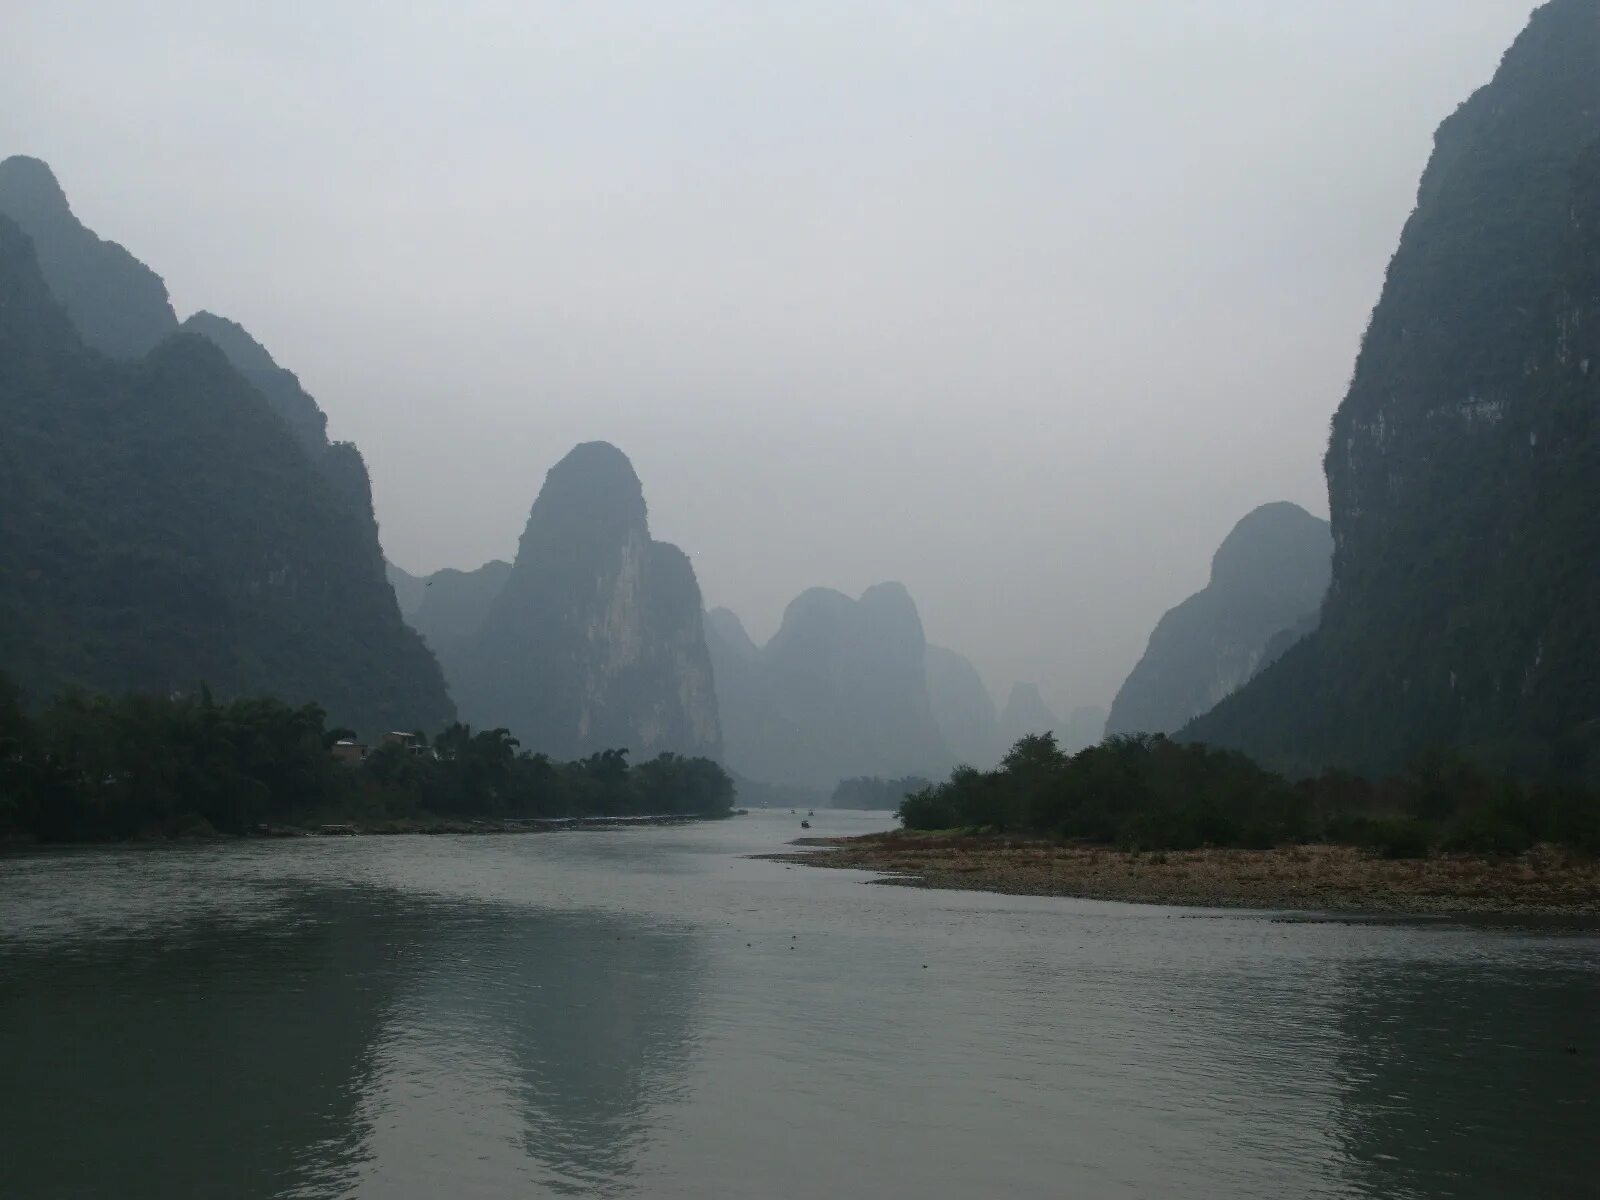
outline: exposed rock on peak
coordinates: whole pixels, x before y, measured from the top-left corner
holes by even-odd
[[[642,487],[626,455],[607,443],[582,443],[549,470],[521,538],[518,555],[478,631],[445,661],[459,705],[473,724],[507,726],[529,749],[569,759],[609,748],[627,748],[639,759],[664,751],[720,757],[721,737],[698,586],[689,559],[676,547],[650,539]]]

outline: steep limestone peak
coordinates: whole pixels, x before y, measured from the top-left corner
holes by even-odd
[[[1427,747],[1453,748],[1515,771],[1600,779],[1594,663],[1600,636],[1600,524],[1594,481],[1600,478],[1600,374],[1594,371],[1600,314],[1600,262],[1586,246],[1582,217],[1600,182],[1585,171],[1600,141],[1600,5],[1594,0],[1554,0],[1536,10],[1491,79],[1443,122],[1359,351],[1348,390],[1332,421],[1325,462],[1334,545],[1332,577],[1318,628],[1182,733],[1184,737],[1237,748],[1281,770],[1312,773],[1332,764],[1376,774],[1396,770]]]
[[[530,512],[515,561],[479,629],[445,663],[459,704],[474,722],[506,725],[530,748],[559,757],[576,757],[602,749],[624,747],[643,757],[662,751],[719,756],[721,743],[700,592],[689,559],[677,547],[650,540],[642,486],[627,456],[606,442],[581,443],[550,469]]]
[[[743,659],[750,660],[759,655],[760,649],[749,635],[740,618],[728,608],[719,606],[706,613],[705,622],[708,634],[717,638],[722,646]]]
[[[1210,587],[1233,592],[1308,595],[1311,602],[1319,601],[1328,581],[1332,543],[1328,524],[1292,502],[1280,501],[1261,505],[1239,520],[1219,546],[1212,559]]]
[[[35,219],[42,217],[70,217],[70,207],[65,193],[48,164],[39,159],[23,155],[15,155],[0,161],[0,207],[18,219],[17,214],[24,214]]]
[[[518,562],[538,557],[552,546],[577,540],[606,545],[616,544],[631,531],[647,537],[647,509],[640,480],[627,456],[610,444],[598,441],[579,444],[549,470],[530,514],[519,551]]]
[[[886,581],[872,585],[864,591],[860,599],[862,605],[888,613],[916,615],[917,611],[914,601],[905,585],[896,581]]]
[[[13,219],[34,243],[40,271],[54,296],[88,345],[114,358],[130,359],[142,356],[178,327],[162,278],[117,243],[101,239],[73,215],[64,193],[47,165],[36,159],[19,156],[0,161],[0,213]]]

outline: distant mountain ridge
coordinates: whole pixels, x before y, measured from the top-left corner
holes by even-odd
[[[385,575],[363,467],[352,446],[314,457],[268,400],[209,338],[180,332],[160,278],[120,246],[100,239],[78,223],[48,168],[36,159],[0,161],[0,462],[0,665],[38,698],[73,684],[103,690],[193,691],[205,684],[221,696],[263,694],[324,704],[334,719],[370,733],[390,728],[436,728],[454,713],[437,665],[401,619]]]
[[[763,648],[754,645],[735,615],[722,608],[706,616],[705,625],[720,697],[728,765],[743,776],[762,782],[829,790],[846,778],[942,774],[954,763],[934,716],[927,683],[926,642],[917,608],[903,585],[884,582],[867,589],[858,600],[828,588],[810,588],[789,604],[778,632]]]
[[[1044,701],[1036,684],[1024,681],[1013,684],[998,721],[997,761],[1017,740],[1029,735],[1059,732],[1061,723],[1057,716]]]
[[[512,563],[502,560],[492,560],[473,570],[445,568],[426,576],[413,576],[392,564],[387,567],[404,618],[425,640],[449,673],[451,660],[479,633],[495,601],[511,575]]]
[[[1140,660],[1119,690],[1106,722],[1107,734],[1172,733],[1237,689],[1293,640],[1288,630],[1303,636],[1313,626],[1329,581],[1332,545],[1328,524],[1288,501],[1259,506],[1236,524],[1214,554],[1208,585],[1169,611],[1159,621]]]
[[[991,767],[996,760],[997,714],[993,698],[973,664],[963,656],[944,647],[929,644],[926,649],[925,664],[930,705],[936,723],[952,756],[959,762],[984,769]]]

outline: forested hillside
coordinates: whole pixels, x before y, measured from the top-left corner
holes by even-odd
[[[1600,18],[1593,0],[1555,0],[1537,11],[1490,82],[1444,123],[1359,355],[1349,393],[1335,416],[1326,461],[1335,548],[1332,581],[1320,628],[1247,687],[1186,728],[1185,737],[1239,747],[1273,764],[1303,771],[1333,762],[1372,770],[1392,768],[1425,745],[1455,746],[1523,774],[1600,774],[1600,278]]]
[[[85,344],[41,271],[33,240],[8,218],[0,219],[0,557],[0,664],[36,702],[74,684],[105,691],[194,692],[207,685],[220,697],[262,694],[325,705],[335,721],[365,730],[436,726],[454,714],[436,662],[402,620],[386,580],[371,513],[301,444],[280,414],[209,339],[171,332],[141,356],[112,358]],[[148,282],[148,272],[118,246],[100,255],[119,273]],[[109,284],[97,320],[112,322],[108,306],[120,292]]]

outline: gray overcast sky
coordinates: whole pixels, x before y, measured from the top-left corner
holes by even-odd
[[[627,451],[644,481],[655,532],[693,557],[708,605],[728,604],[764,639],[801,588],[904,580],[932,638],[969,654],[995,687],[1036,678],[1054,705],[1109,702],[1160,613],[1202,584],[1216,543],[1255,504],[1286,498],[1326,515],[1320,460],[1328,426],[1440,120],[1490,73],[1534,5],[1528,0],[1059,0],[1052,3],[344,3],[204,4],[6,0],[0,150],[49,160],[81,217],[162,273],[181,317],[202,306],[239,320],[293,371],[367,457],[387,553],[413,571],[510,555],[545,470],[577,441],[604,437]]]

